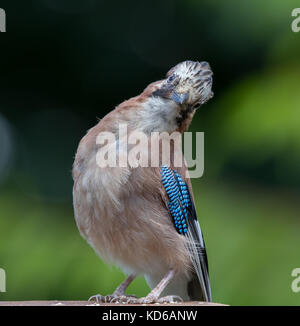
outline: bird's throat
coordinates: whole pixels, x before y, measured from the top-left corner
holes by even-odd
[[[189,107],[185,107],[180,110],[178,115],[176,118],[176,123],[178,128],[177,130],[181,132],[181,133],[187,131],[190,125],[192,120],[195,113],[195,109],[192,108],[192,106],[187,106]]]

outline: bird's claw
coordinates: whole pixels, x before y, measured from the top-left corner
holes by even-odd
[[[179,296],[174,295],[170,295],[168,296],[162,297],[157,300],[157,302],[162,303],[176,303],[183,302],[183,299]]]
[[[139,299],[134,295],[121,295],[119,296],[115,296],[111,301],[111,303],[117,303],[115,304],[122,303],[129,303],[129,301]]]
[[[149,296],[138,298],[134,296],[121,296],[113,300],[112,302],[118,303],[135,304],[147,304],[164,303],[168,303],[183,302],[183,299],[180,297],[175,295],[171,295],[159,298],[155,297],[151,295],[147,295]]]
[[[88,300],[90,303],[90,301],[94,301],[97,303],[113,303],[126,302],[126,300],[130,300],[132,298],[136,298],[136,296],[134,295],[116,294],[109,295],[103,296],[100,294],[99,294],[91,296]]]
[[[110,295],[104,296],[100,295],[102,294],[99,294],[91,296],[88,300],[88,302],[95,301],[97,303],[107,303],[111,301],[111,297]]]

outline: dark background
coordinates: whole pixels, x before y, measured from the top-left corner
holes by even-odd
[[[36,0],[32,1],[0,1],[0,7],[6,10],[8,31],[0,36],[0,267],[6,269],[7,293],[0,293],[0,300],[67,299],[85,299],[96,293],[110,293],[124,277],[120,271],[101,262],[80,236],[73,221],[71,168],[78,142],[90,127],[122,101],[138,94],[151,82],[162,78],[171,66],[188,59],[209,62],[214,72],[214,98],[198,112],[191,129],[205,132],[205,175],[193,183],[199,218],[205,234],[210,266],[212,288],[214,301],[232,304],[299,304],[300,295],[291,291],[292,270],[300,265],[299,254],[300,130],[300,33],[293,33],[291,29],[293,7],[299,7],[299,1],[217,0],[154,1]],[[140,278],[128,290],[142,296],[148,292],[145,282]]]

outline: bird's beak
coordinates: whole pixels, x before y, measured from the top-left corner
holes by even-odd
[[[181,104],[186,104],[187,101],[189,97],[189,93],[188,92],[182,93],[176,92],[174,89],[174,85],[167,85],[157,90],[152,94],[155,96],[157,96],[171,100],[178,104],[183,105]]]
[[[185,104],[188,98],[188,92],[184,93],[178,93],[175,91],[173,91],[171,95],[171,98],[175,103],[180,104]]]

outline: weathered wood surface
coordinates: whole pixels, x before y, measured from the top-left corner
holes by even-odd
[[[0,306],[126,306],[138,306],[134,304],[116,304],[102,303],[98,304],[93,302],[83,301],[61,301],[57,300],[55,301],[0,301]],[[202,302],[194,301],[192,302],[173,303],[163,304],[159,304],[161,306],[224,306],[224,304],[214,303]],[[158,304],[144,304],[141,306],[157,306]]]

